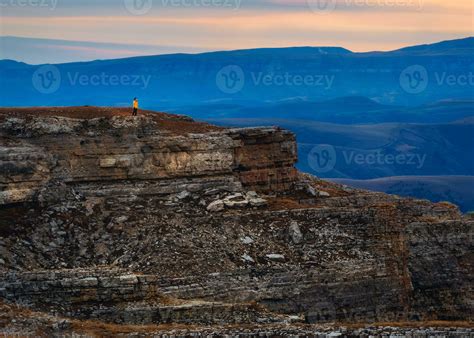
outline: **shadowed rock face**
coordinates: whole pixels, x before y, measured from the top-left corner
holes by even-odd
[[[41,311],[53,311],[67,317],[129,324],[170,323],[206,323],[210,324],[290,322],[355,322],[421,320],[472,320],[472,236],[474,222],[462,216],[454,205],[432,203],[348,188],[299,173],[293,168],[297,158],[294,135],[278,128],[216,129],[191,122],[180,117],[147,115],[136,118],[113,116],[91,119],[79,119],[11,113],[0,118],[0,169],[2,173],[0,183],[0,298]],[[184,123],[186,132],[177,132],[176,123]]]

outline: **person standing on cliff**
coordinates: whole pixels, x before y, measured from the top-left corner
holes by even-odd
[[[137,116],[138,110],[138,99],[135,97],[133,101],[133,116]]]

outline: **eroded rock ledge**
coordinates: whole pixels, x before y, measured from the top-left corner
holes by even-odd
[[[461,215],[455,206],[445,203],[438,204],[359,190],[326,182],[297,172],[293,165],[297,160],[294,134],[278,128],[227,129],[194,122],[188,118],[148,112],[136,119],[111,109],[96,110],[104,116],[90,117],[90,108],[78,108],[80,118],[74,118],[74,108],[59,108],[53,112],[43,109],[33,116],[34,111],[0,110],[0,272],[0,297],[9,309],[16,304],[38,312],[54,314],[73,320],[99,320],[119,324],[157,324],[170,323],[212,325],[280,324],[295,327],[317,323],[334,323],[422,321],[472,321],[473,220]]]
[[[0,150],[0,205],[29,201],[33,200],[42,188],[53,182],[63,182],[70,185],[95,182],[119,183],[123,181],[143,181],[168,182],[172,185],[174,179],[184,178],[188,179],[218,177],[224,183],[231,181],[253,190],[266,192],[288,190],[296,178],[296,146],[294,134],[277,128],[227,129],[203,133],[201,128],[196,128],[196,133],[180,135],[159,126],[153,117],[145,116],[134,118],[120,116],[82,120],[63,117],[34,117],[8,116],[0,124],[0,136],[2,143]]]

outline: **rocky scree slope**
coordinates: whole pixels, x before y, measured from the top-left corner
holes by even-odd
[[[147,112],[137,118],[129,117],[128,110],[106,108],[81,107],[21,110],[0,109],[0,296],[5,303],[21,305],[32,310],[83,320],[93,319],[120,324],[199,323],[204,324],[364,322],[374,321],[439,320],[472,320],[473,220],[461,215],[454,205],[443,203],[439,204],[353,189],[296,172],[294,165],[297,160],[295,136],[278,128],[225,129],[195,122],[186,117]]]

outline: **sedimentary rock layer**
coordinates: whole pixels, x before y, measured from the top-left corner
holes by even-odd
[[[0,125],[0,136],[2,143],[0,150],[0,204],[8,204],[33,200],[38,192],[50,182],[63,182],[70,184],[89,182],[154,181],[168,182],[172,185],[173,179],[224,176],[228,176],[227,180],[234,179],[249,188],[261,191],[280,191],[288,188],[295,179],[296,145],[294,135],[278,128],[256,129],[230,129],[214,132],[179,135],[159,127],[152,117],[143,116],[139,118],[116,117],[82,120],[59,117],[36,117],[30,118],[6,117]]]
[[[76,119],[62,116],[35,116],[12,113],[0,118],[0,169],[2,174],[0,180],[0,297],[6,302],[20,304],[36,311],[53,312],[65,317],[134,324],[183,323],[238,324],[259,322],[304,323],[389,321],[472,320],[473,240],[474,221],[449,203],[432,203],[353,189],[298,173],[294,166],[297,159],[294,134],[277,128],[225,129],[194,123],[183,117],[147,114],[138,118],[115,116]]]

